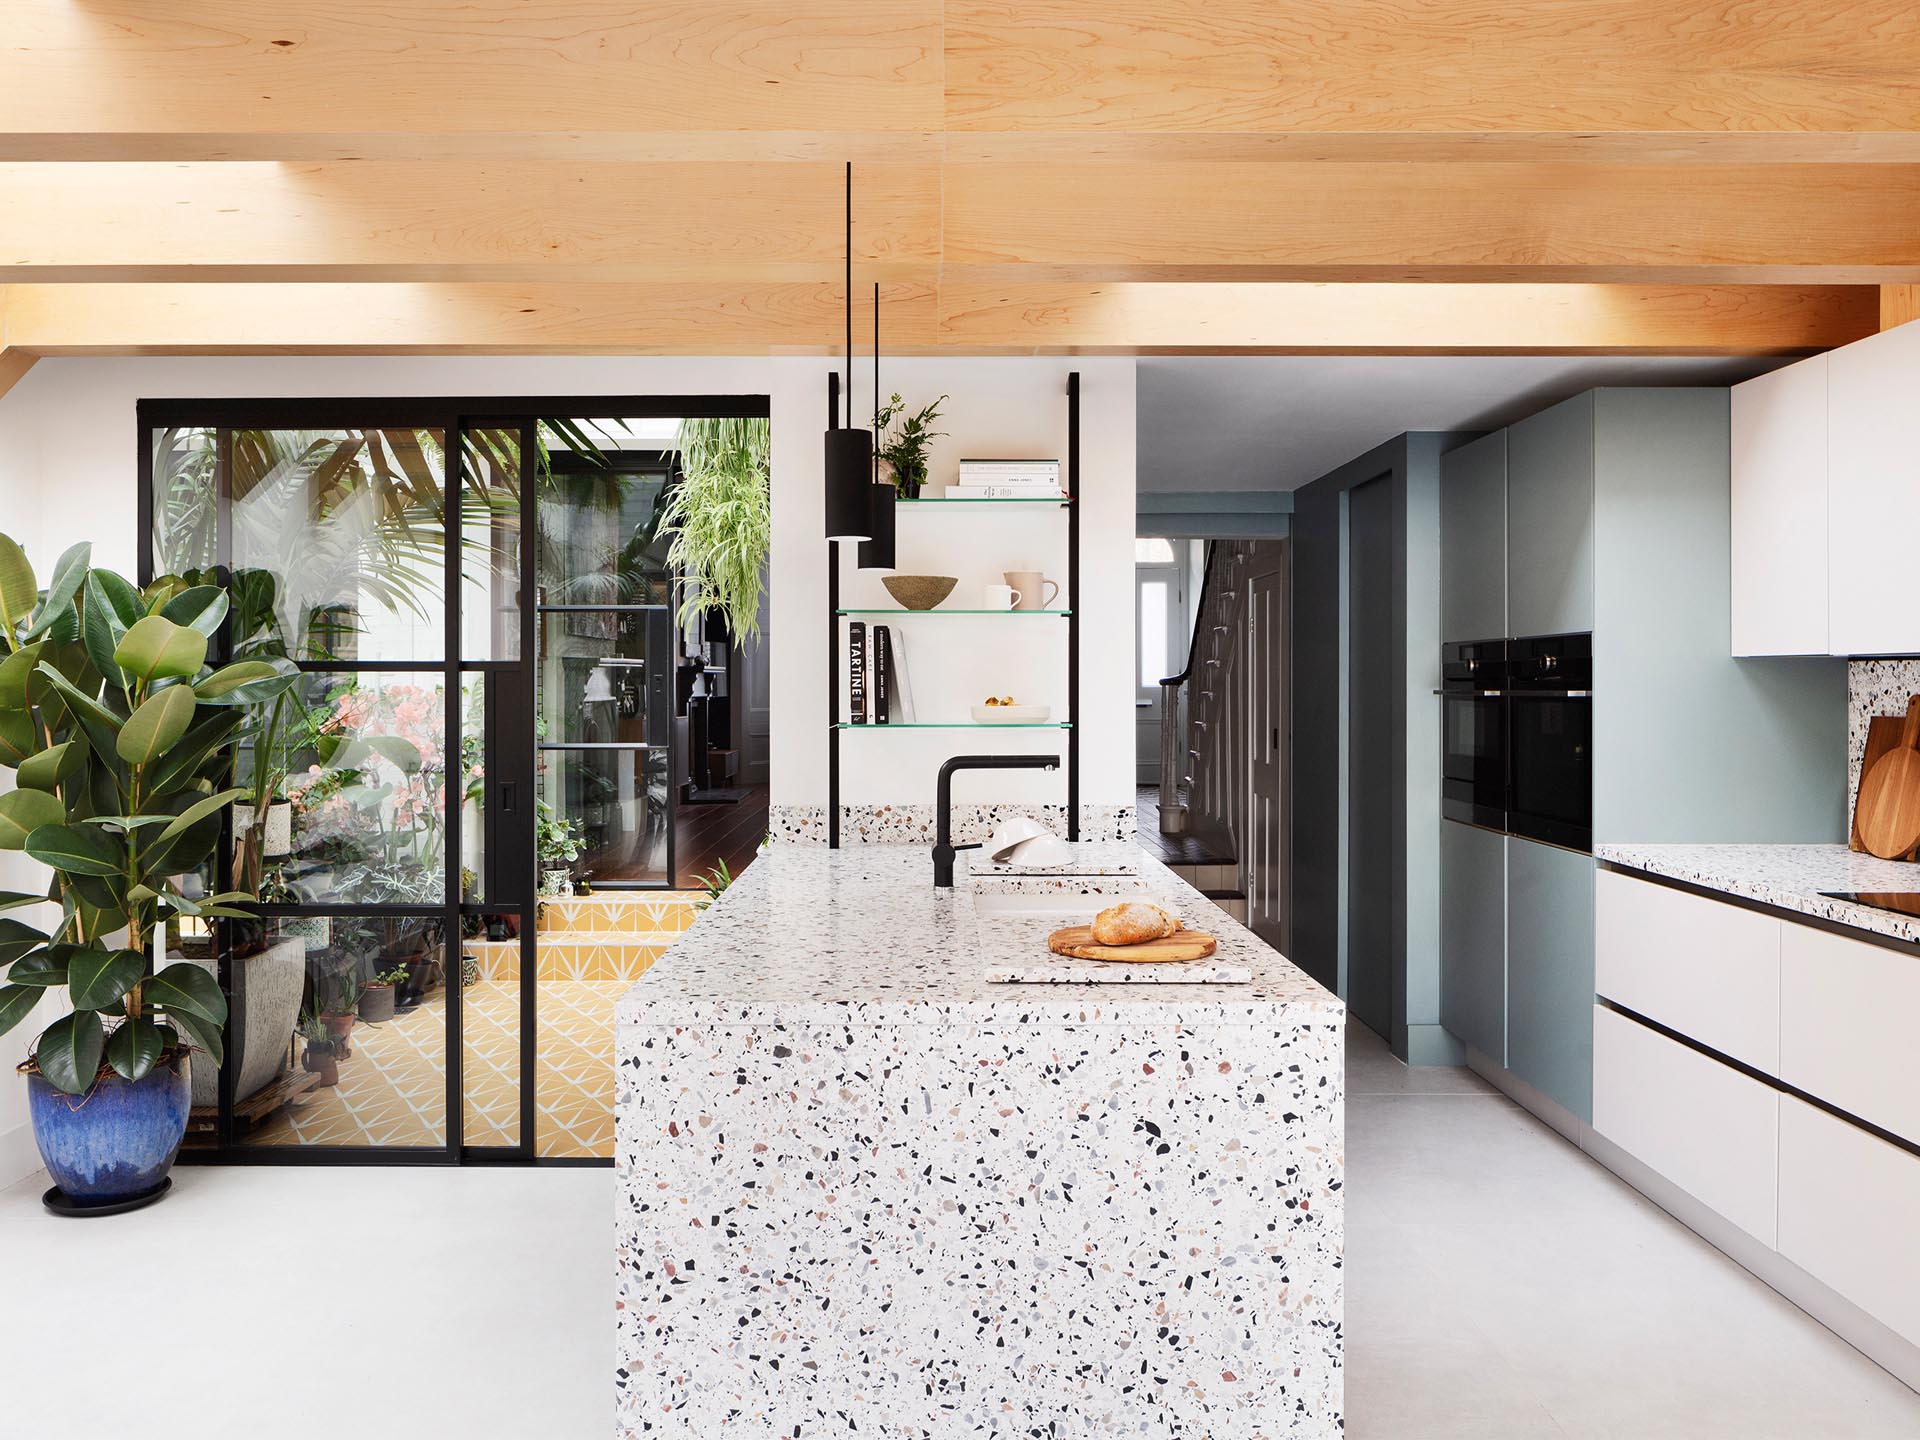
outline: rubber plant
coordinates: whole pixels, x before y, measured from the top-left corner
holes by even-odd
[[[759,631],[758,611],[771,535],[769,483],[770,423],[765,417],[687,418],[680,423],[677,441],[682,479],[671,491],[659,529],[672,537],[667,560],[689,581],[678,617],[682,625],[703,609],[719,613],[736,639],[757,638]]]
[[[54,871],[46,894],[0,893],[0,907],[57,906],[57,921],[46,931],[13,918],[0,919],[0,1033],[19,1025],[51,987],[65,987],[71,1009],[42,1031],[22,1069],[70,1097],[88,1097],[114,1076],[136,1083],[162,1065],[183,1071],[191,1048],[220,1061],[226,1001],[212,973],[191,961],[154,965],[154,935],[170,916],[244,916],[240,890],[190,898],[179,881],[209,861],[221,840],[223,810],[245,791],[217,788],[228,772],[228,751],[250,707],[273,701],[293,683],[296,668],[284,658],[248,660],[215,668],[206,665],[208,645],[228,612],[226,590],[170,577],[141,590],[110,570],[92,568],[90,546],[77,545],[60,556],[43,591],[21,546],[0,534],[0,768],[12,769],[15,788],[0,796],[0,848],[24,852]]]

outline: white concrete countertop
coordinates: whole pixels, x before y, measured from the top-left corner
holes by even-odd
[[[1107,1024],[1129,1013],[1159,1023],[1273,1021],[1277,1012],[1295,1013],[1303,1023],[1341,1015],[1342,1002],[1136,845],[1093,841],[1083,846],[1072,870],[1022,874],[993,866],[977,852],[962,852],[953,890],[935,890],[929,851],[920,846],[864,845],[841,848],[792,843],[769,846],[617,1003],[616,1024],[792,1022],[806,1012],[871,1011],[873,1020],[938,1022],[1017,1010],[1030,1023]],[[1247,984],[1002,984],[988,981],[992,962],[1047,960],[1046,936],[1060,926],[1090,922],[1102,894],[1141,889],[1166,899],[1189,927],[1211,932],[1220,943],[1215,962],[1251,971]],[[1043,916],[976,915],[975,895],[1006,890],[1088,894],[1085,911]]]
[[[1832,898],[1821,892],[1920,893],[1920,864],[1882,860],[1833,844],[1605,844],[1594,847],[1596,859],[1901,940],[1920,943],[1920,919]]]

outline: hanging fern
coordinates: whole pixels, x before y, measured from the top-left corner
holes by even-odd
[[[678,618],[682,625],[702,609],[720,613],[736,639],[757,639],[759,604],[771,533],[769,485],[770,423],[766,418],[721,417],[682,420],[677,441],[683,479],[669,497],[659,529],[671,537],[669,560],[689,581]]]

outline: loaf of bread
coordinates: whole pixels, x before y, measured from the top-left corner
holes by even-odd
[[[1094,918],[1091,928],[1095,942],[1107,945],[1128,945],[1166,938],[1180,929],[1178,920],[1160,907],[1147,902],[1129,901],[1101,910]]]

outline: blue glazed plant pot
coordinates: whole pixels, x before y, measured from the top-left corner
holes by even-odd
[[[120,1203],[153,1192],[165,1182],[183,1140],[191,1105],[190,1062],[184,1055],[169,1064],[161,1064],[136,1083],[114,1075],[97,1082],[90,1093],[81,1098],[62,1093],[38,1074],[28,1074],[29,1108],[36,1142],[45,1166],[67,1199],[80,1205]]]

